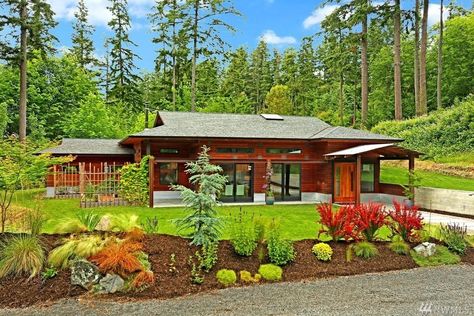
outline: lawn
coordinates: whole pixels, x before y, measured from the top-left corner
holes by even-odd
[[[474,179],[446,175],[427,171],[417,170],[416,173],[420,179],[420,185],[426,187],[431,187],[440,188],[461,190],[474,191]],[[383,183],[402,184],[407,184],[408,180],[407,169],[389,166],[382,166],[381,169],[380,181]]]
[[[138,215],[141,221],[147,217],[157,217],[159,221],[159,232],[166,234],[176,235],[177,233],[173,220],[183,217],[188,212],[182,207],[155,208],[124,206],[80,209],[78,199],[42,199],[39,203],[47,219],[43,229],[45,233],[54,233],[58,224],[67,220],[75,217],[78,212],[86,210],[105,215],[105,214],[124,216]],[[242,206],[242,208],[248,215],[262,216],[268,222],[274,220],[279,223],[283,234],[286,238],[294,240],[311,239],[315,239],[320,227],[317,223],[319,217],[314,204],[303,204],[299,205],[276,205],[270,206],[262,205]],[[34,196],[43,192],[35,189],[35,191],[24,191],[17,194],[14,198],[13,204],[25,207],[33,208],[36,202]],[[218,215],[228,223],[239,213],[240,206],[220,206],[218,209]],[[223,239],[229,239],[229,225],[226,225],[223,232]]]

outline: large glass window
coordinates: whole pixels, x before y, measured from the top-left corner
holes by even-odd
[[[298,148],[267,148],[266,151],[267,153],[272,154],[301,154],[302,152],[302,150]]]
[[[375,165],[372,163],[368,163],[366,164],[362,164],[361,185],[361,191],[364,192],[374,192],[375,172]]]
[[[254,149],[253,148],[237,147],[235,148],[217,148],[217,152],[220,153],[253,153],[254,151]]]
[[[178,180],[178,163],[174,162],[169,162],[165,163],[160,163],[159,166],[159,176],[160,184],[164,185],[177,184]]]
[[[228,181],[225,186],[225,189],[221,196],[221,201],[226,202],[251,202],[253,199],[253,164],[249,164],[243,163],[241,164],[229,163],[220,165],[223,169],[223,174],[227,177]]]
[[[274,194],[275,200],[280,201],[297,201],[301,200],[301,164],[277,164],[272,164],[273,173],[271,179],[271,189]]]

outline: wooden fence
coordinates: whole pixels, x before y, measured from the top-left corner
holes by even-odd
[[[55,198],[80,198],[80,207],[84,208],[89,207],[128,205],[128,202],[121,198],[119,189],[120,181],[120,171],[121,166],[114,163],[83,163],[54,166],[53,177],[54,194]]]

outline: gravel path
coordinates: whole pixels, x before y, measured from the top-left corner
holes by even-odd
[[[285,283],[269,284],[244,288],[232,288],[209,293],[167,300],[154,300],[120,303],[110,301],[78,300],[62,300],[49,307],[32,307],[20,310],[0,310],[0,315],[129,315],[474,315],[473,287],[474,283],[474,265],[458,265],[433,268],[422,268],[410,270],[326,279],[296,283]]]

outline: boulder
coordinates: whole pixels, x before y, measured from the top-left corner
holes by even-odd
[[[96,230],[103,231],[109,231],[111,228],[111,220],[109,216],[107,215],[103,215],[105,216],[102,216],[99,222],[95,228]]]
[[[120,276],[113,274],[107,274],[106,276],[101,279],[99,283],[101,287],[101,292],[104,293],[114,293],[120,291],[124,288],[124,281]]]
[[[77,260],[72,263],[71,268],[71,285],[78,285],[88,290],[94,285],[97,284],[101,276],[98,267],[86,260]]]
[[[436,245],[433,243],[425,242],[413,248],[416,253],[421,255],[425,257],[428,257],[434,255],[436,251]]]

